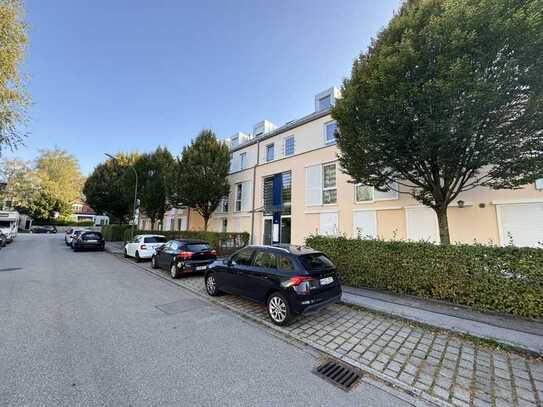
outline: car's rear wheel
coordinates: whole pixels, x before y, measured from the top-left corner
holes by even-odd
[[[156,258],[157,257],[153,255],[151,259],[151,266],[153,269],[157,269],[159,268],[158,265]]]
[[[139,262],[137,263],[141,262],[141,259],[138,251],[136,251],[135,256],[136,262]]]
[[[177,266],[175,262],[174,261],[171,265],[170,270],[170,274],[173,279],[177,279],[179,276],[179,274]]]
[[[217,287],[216,281],[213,273],[210,273],[206,276],[205,281],[206,290],[209,296],[217,296],[221,294],[221,292]]]
[[[73,245],[72,248],[74,252],[77,252],[79,250],[77,246]]]
[[[277,325],[282,326],[288,325],[291,321],[291,313],[289,305],[284,295],[279,292],[274,292],[276,293],[271,294],[267,302],[267,308],[268,314],[273,323]]]

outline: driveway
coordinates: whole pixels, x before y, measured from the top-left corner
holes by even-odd
[[[344,392],[310,373],[323,355],[311,348],[292,343],[259,324],[244,320],[227,310],[119,258],[104,252],[74,253],[64,245],[62,235],[20,235],[13,244],[0,251],[0,406],[140,406],[183,405],[206,406],[228,405],[237,406],[401,406],[414,404],[414,399],[367,376],[351,393]]]

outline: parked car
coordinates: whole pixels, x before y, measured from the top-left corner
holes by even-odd
[[[209,265],[215,261],[217,257],[216,251],[212,248],[208,242],[202,240],[188,239],[169,240],[167,243],[156,249],[151,259],[151,264],[153,268],[161,268],[169,270],[172,278],[177,278],[184,273],[202,272],[207,269]]]
[[[275,325],[288,325],[294,316],[315,311],[329,304],[340,301],[342,291],[336,272],[336,268],[332,261],[322,253],[306,247],[287,245],[277,246],[248,246],[238,251],[226,260],[217,261],[208,268],[205,275],[205,284],[207,292],[210,296],[216,296],[224,292],[238,295],[265,304],[270,318]]]
[[[74,240],[75,239],[83,232],[86,231],[91,231],[88,229],[69,229],[71,230],[70,234],[66,233],[64,238],[65,240],[66,245],[70,246],[71,247]]]
[[[56,226],[52,225],[45,225],[41,226],[32,226],[30,232],[31,233],[57,233],[57,229]]]
[[[5,247],[7,244],[8,239],[6,235],[4,233],[0,232],[0,248]]]
[[[132,241],[126,243],[124,250],[124,257],[134,257],[138,262],[144,259],[150,259],[153,255],[156,249],[165,244],[167,240],[164,236],[160,235],[153,235],[148,234],[144,235],[136,235]]]
[[[105,246],[105,241],[102,234],[100,232],[92,231],[82,231],[72,242],[72,248],[74,252],[82,250],[104,250]]]

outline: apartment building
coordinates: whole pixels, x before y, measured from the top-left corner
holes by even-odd
[[[363,237],[439,241],[437,219],[433,210],[422,205],[407,195],[394,192],[381,192],[363,185],[356,185],[342,172],[337,159],[338,150],[335,141],[336,124],[329,111],[340,94],[335,87],[315,95],[315,109],[313,113],[278,127],[268,121],[258,123],[251,134],[237,133],[228,140],[231,150],[231,171],[228,177],[232,189],[210,221],[210,231],[247,232],[251,234],[253,244],[268,244],[276,242],[302,244],[309,234],[342,235],[349,237]],[[543,179],[521,189],[496,191],[481,187],[465,193],[449,208],[449,221],[451,240],[456,242],[506,245],[512,243],[519,246],[536,246],[543,241]]]

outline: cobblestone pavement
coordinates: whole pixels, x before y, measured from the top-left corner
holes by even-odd
[[[492,348],[446,332],[435,331],[397,319],[340,304],[331,305],[318,313],[300,318],[288,327],[277,327],[269,322],[264,306],[230,295],[213,298],[218,303],[251,318],[300,341],[352,364],[383,380],[419,396],[425,400],[444,405],[465,406],[543,406],[543,360]],[[195,275],[176,280],[177,284],[207,297],[202,275]],[[156,272],[146,265],[149,271]]]

